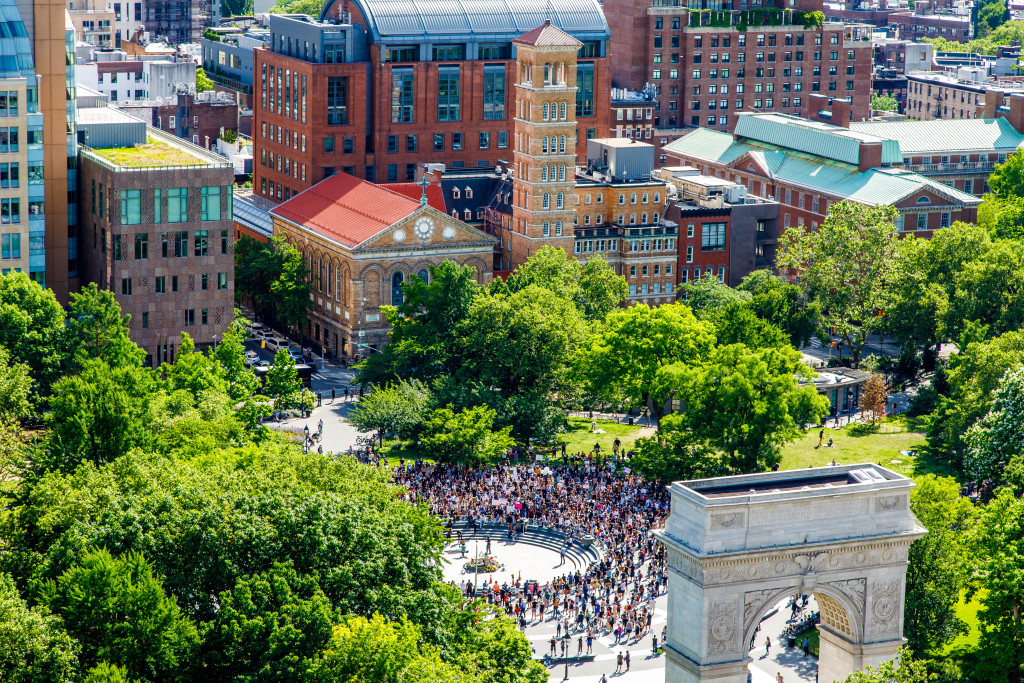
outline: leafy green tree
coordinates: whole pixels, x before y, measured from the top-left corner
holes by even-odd
[[[464,333],[474,299],[480,289],[473,268],[460,266],[452,261],[445,261],[437,266],[430,266],[429,282],[424,282],[415,276],[403,285],[404,301],[399,307],[382,306],[383,310],[391,326],[390,343],[378,352],[367,357],[356,366],[358,383],[383,385],[402,379],[418,379],[428,383],[442,376],[457,374],[463,366]]]
[[[715,341],[713,324],[696,320],[689,306],[679,302],[652,308],[640,305],[609,313],[604,330],[591,335],[578,359],[580,370],[587,379],[594,394],[614,403],[623,398],[632,404],[648,407],[655,419],[660,420],[665,411],[665,405],[678,389],[678,383],[671,380],[689,367],[700,365],[709,357]]]
[[[152,443],[153,435],[150,429],[154,419],[151,402],[158,389],[152,372],[139,367],[127,366],[113,368],[99,360],[87,361],[80,374],[64,378],[55,384],[52,400],[52,411],[46,418],[52,434],[51,447],[54,468],[75,468],[82,459],[97,464],[108,462],[126,453],[133,447],[144,447]]]
[[[686,424],[681,414],[667,414],[662,419],[657,433],[650,437],[642,437],[636,440],[634,447],[636,454],[631,463],[632,467],[649,479],[657,479],[663,482],[709,477],[722,474],[723,466],[716,450],[696,437]]]
[[[257,315],[263,315],[272,305],[271,285],[280,273],[280,265],[271,244],[256,240],[247,235],[242,235],[235,244],[235,296],[252,301]]]
[[[841,337],[852,353],[854,364],[858,363],[868,335],[879,328],[888,290],[894,284],[899,251],[899,240],[894,224],[897,213],[893,207],[873,207],[844,201],[830,205],[825,221],[816,231],[787,230],[780,240],[779,268],[796,271],[810,291],[810,296],[821,304],[824,324]]]
[[[149,562],[138,552],[114,558],[108,551],[101,549],[84,556],[80,566],[73,567],[56,579],[39,585],[39,600],[61,618],[67,630],[81,645],[80,662],[86,669],[105,661],[123,667],[130,676],[155,680],[179,680],[183,668],[190,660],[199,642],[195,626],[184,616],[174,600],[165,594],[160,578],[155,575]]]
[[[799,384],[799,380],[810,381],[815,373],[803,363],[801,355],[792,348],[771,348],[755,350],[737,344],[716,348],[708,360],[686,379],[680,395],[686,407],[685,422],[695,437],[720,449],[728,466],[741,473],[762,471],[779,462],[781,447],[800,436],[806,423],[819,422],[828,410],[828,401],[812,386]]]
[[[372,618],[354,617],[337,626],[326,649],[310,667],[306,680],[321,683],[476,683],[480,679],[467,676],[464,671],[443,661],[438,650],[422,640],[421,628],[405,619],[396,623],[385,621],[381,615],[375,613]]]
[[[884,662],[875,667],[867,667],[860,671],[855,672],[845,679],[845,683],[925,683],[930,680],[925,661],[915,660],[907,650],[903,650],[900,656],[895,659]]]
[[[745,304],[752,298],[749,292],[734,288],[709,277],[681,285],[678,289],[684,293],[686,302],[697,316],[702,319],[706,319],[716,312],[732,304]]]
[[[788,334],[792,345],[797,348],[809,345],[819,326],[820,314],[820,305],[809,302],[806,291],[800,287],[789,283],[768,270],[756,270],[746,276],[736,289],[752,294],[749,307],[758,317],[778,327]]]
[[[534,661],[530,645],[525,636],[519,631],[511,620],[502,616],[482,622],[479,627],[465,633],[463,655],[457,659],[467,674],[474,674],[481,683],[544,683],[549,680],[549,675],[540,662]]]
[[[300,401],[300,396],[303,388],[293,360],[285,349],[281,348],[276,353],[272,364],[267,373],[265,387],[266,394],[275,399],[275,406],[280,409],[286,409],[297,406]]]
[[[991,194],[987,194],[978,209],[977,224],[986,230],[991,237],[1001,239],[1010,239],[1019,240],[1024,239],[1024,197],[1018,196],[1012,196],[1001,199]]]
[[[625,299],[628,293],[628,285],[623,277],[616,274],[600,255],[594,257],[583,263],[569,256],[562,248],[545,246],[511,274],[506,283],[496,279],[492,286],[493,291],[517,292],[533,284],[538,285],[553,292],[563,299],[571,301],[589,320],[602,320]]]
[[[896,99],[888,95],[882,95],[876,93],[872,95],[871,104],[871,109],[873,110],[895,112],[897,111],[898,105]]]
[[[196,92],[202,92],[214,90],[214,85],[211,79],[206,75],[205,70],[201,67],[197,67],[196,72]]]
[[[28,364],[34,384],[33,393],[39,402],[49,394],[51,385],[60,378],[65,359],[65,316],[64,311],[50,290],[45,290],[25,274],[11,271],[0,276],[0,345],[6,348],[10,354],[12,362]]]
[[[790,347],[790,338],[783,330],[770,322],[756,315],[747,302],[734,302],[706,317],[715,324],[717,341],[720,345],[743,344],[751,348]]]
[[[314,17],[319,16],[327,0],[278,0],[277,4],[269,10],[272,13],[297,14],[307,14]]]
[[[1005,373],[1019,364],[1024,353],[1024,332],[1009,332],[990,340],[961,342],[960,353],[950,359],[951,364],[948,374],[949,394],[937,396],[935,409],[928,421],[926,432],[929,444],[941,458],[955,467],[961,467],[968,448],[966,437],[969,429],[991,409],[993,398]]]
[[[430,391],[418,380],[398,382],[389,386],[376,388],[373,392],[363,398],[349,413],[348,421],[362,432],[375,431],[382,445],[385,437],[389,436],[410,437],[421,422],[431,397]]]
[[[974,260],[967,262],[957,277],[955,295],[950,297],[949,318],[958,321],[976,321],[989,327],[989,335],[994,335],[1018,329],[1024,324],[1024,245],[1007,240],[995,240],[991,247]]]
[[[279,256],[281,265],[280,275],[272,283],[270,288],[274,298],[276,317],[289,328],[299,328],[306,320],[312,306],[311,293],[311,274],[301,254],[296,247],[280,238],[275,238],[274,248]]]
[[[31,410],[30,396],[32,385],[29,367],[23,363],[12,363],[10,354],[0,345],[0,421],[6,418],[17,420],[27,417]]]
[[[1005,488],[983,509],[971,536],[974,580],[980,590],[974,597],[980,604],[978,618],[981,625],[978,651],[984,654],[977,660],[976,680],[1020,682],[1024,663],[1024,629],[1021,622],[1024,617],[1024,501],[1009,488]]]
[[[12,578],[6,574],[0,574],[0,669],[3,673],[4,680],[13,683],[74,683],[79,680],[78,645],[62,628],[59,618],[54,616],[44,607],[28,607],[19,594]]]
[[[496,414],[494,410],[486,406],[471,407],[457,412],[450,405],[444,408],[437,409],[426,415],[423,421],[425,432],[422,438],[423,445],[431,455],[448,462],[476,464],[484,462],[505,452],[516,443],[510,436],[511,426],[497,431],[493,430]]]
[[[181,390],[186,392],[198,401],[203,392],[213,391],[222,394],[227,394],[228,386],[223,368],[214,359],[195,351],[195,343],[187,333],[183,332],[178,352],[172,364],[164,363],[161,367],[161,371],[168,381],[170,390]]]
[[[905,597],[904,632],[910,651],[920,658],[947,645],[960,634],[966,632],[968,627],[956,614],[955,608],[966,585],[967,574],[966,553],[966,532],[974,515],[974,508],[970,501],[960,495],[959,485],[955,479],[928,474],[916,480],[917,486],[911,491],[911,510],[929,532],[910,547]]]
[[[126,671],[122,668],[115,665],[111,665],[105,662],[101,662],[90,670],[88,672],[84,679],[84,683],[133,683],[133,679],[129,678]]]
[[[253,372],[245,363],[246,351],[239,337],[232,333],[228,333],[216,346],[213,357],[219,363],[228,386],[227,392],[234,401],[244,401],[259,391],[259,381]]]
[[[1002,473],[1014,457],[1024,453],[1024,430],[1020,429],[1024,422],[1024,368],[1017,367],[1008,371],[1002,378],[994,395],[989,412],[969,429],[966,439],[968,447],[965,458],[967,474],[975,481],[990,480],[998,484],[1002,479]]]
[[[302,681],[307,668],[314,658],[331,640],[334,622],[334,611],[314,576],[301,575],[291,566],[278,563],[270,570],[253,576],[240,578],[232,590],[220,593],[218,611],[214,619],[202,627],[203,640],[201,662],[197,669],[203,679],[210,681],[255,681],[259,680]]]
[[[989,178],[989,185],[995,197],[1003,200],[1016,197],[1024,197],[1024,153],[1019,150],[1008,156],[1005,162],[996,165]]]
[[[146,354],[144,350],[137,346],[130,338],[130,316],[122,316],[120,307],[111,291],[98,289],[95,283],[91,283],[79,293],[71,293],[66,333],[71,366],[75,369],[80,368],[90,359],[99,359],[115,367],[126,365],[141,366]]]

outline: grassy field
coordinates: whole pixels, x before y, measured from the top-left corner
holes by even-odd
[[[822,447],[817,447],[819,430],[811,430],[797,440],[783,448],[780,469],[795,469],[828,465],[834,458],[840,464],[873,462],[910,477],[931,473],[946,475],[953,474],[945,468],[931,461],[927,454],[925,437],[916,424],[903,418],[894,418],[876,427],[860,424],[845,426],[838,429],[826,428]],[[826,448],[829,438],[833,438],[833,448]],[[915,455],[907,455],[899,451],[917,452]]]
[[[594,420],[572,417],[568,419],[569,429],[557,435],[555,439],[557,443],[565,442],[567,453],[591,452],[596,442],[600,444],[602,452],[611,453],[615,438],[620,440],[622,448],[628,451],[639,436],[641,431],[640,427],[633,427],[609,420]],[[591,422],[596,422],[598,429],[606,431],[602,434],[590,433]]]
[[[980,599],[985,593],[980,592],[974,596],[970,603],[966,603],[962,597],[955,608],[958,617],[967,623],[970,628],[970,633],[959,636],[940,653],[944,655],[960,649],[973,649],[977,647],[980,627],[977,614],[980,608]]]
[[[802,643],[805,636],[809,641],[809,650],[812,656],[816,658],[819,657],[819,645],[820,639],[819,632],[816,626],[809,629],[797,633],[795,638],[796,646],[798,649],[802,647]]]

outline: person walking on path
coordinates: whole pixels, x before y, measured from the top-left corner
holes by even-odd
[[[590,633],[588,633],[587,638],[587,654],[589,655],[593,653],[593,635]]]
[[[622,668],[624,659],[621,651],[617,656],[617,662],[616,673],[620,673]]]
[[[766,658],[769,655],[770,651],[771,644],[770,637],[766,637],[765,646],[765,654]]]
[[[630,652],[627,650],[625,653],[625,659],[626,671],[628,672],[630,668]]]
[[[819,433],[819,442],[817,446],[819,449],[822,445],[824,433],[824,428],[822,428]]]
[[[331,403],[333,404],[336,398],[336,389],[332,387],[331,394]]]
[[[658,639],[656,634],[652,638],[652,652],[654,656],[658,656]]]

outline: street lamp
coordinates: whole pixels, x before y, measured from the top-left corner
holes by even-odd
[[[563,638],[563,656],[565,668],[563,681],[568,679],[568,662],[570,642],[570,636],[567,628]]]
[[[214,334],[212,338],[214,350],[215,353],[217,349],[217,337],[219,336],[219,332],[218,334]]]

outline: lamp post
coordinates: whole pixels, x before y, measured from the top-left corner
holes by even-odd
[[[563,638],[563,656],[565,669],[564,670],[564,676],[562,680],[568,680],[568,662],[570,642],[570,636],[567,628]]]
[[[217,348],[217,337],[219,336],[219,332],[218,334],[214,334],[212,338],[214,348],[214,352],[216,352]]]

